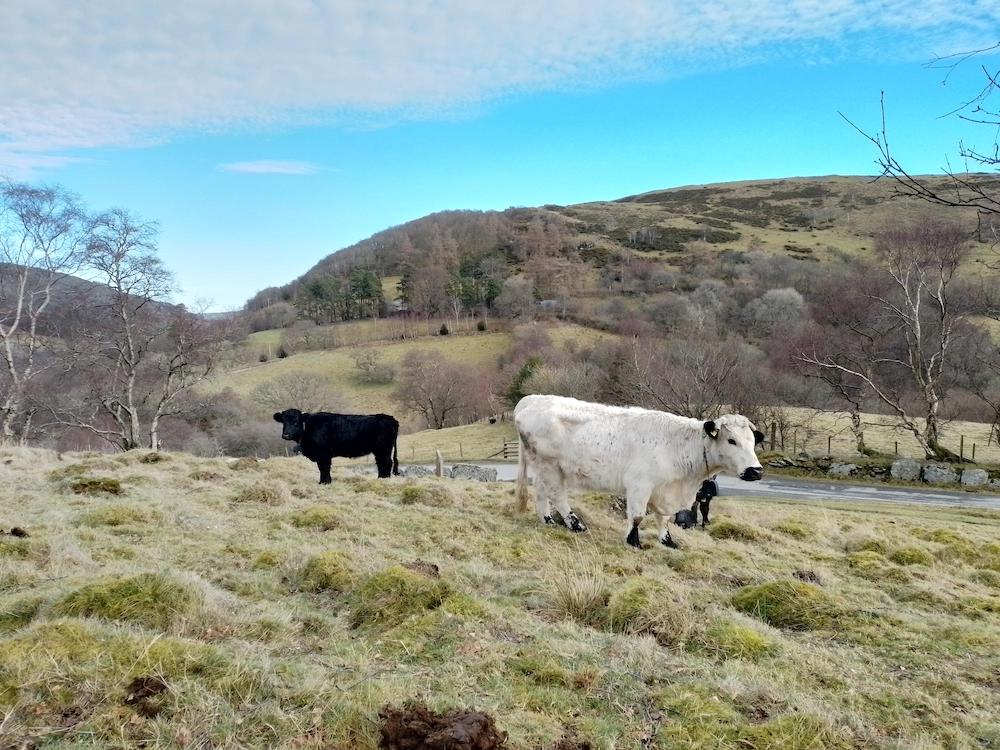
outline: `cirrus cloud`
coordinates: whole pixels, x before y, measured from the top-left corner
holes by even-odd
[[[218,165],[217,169],[221,171],[248,174],[310,175],[318,173],[321,169],[318,165],[310,162],[289,160],[257,160],[250,161],[226,163]]]
[[[324,122],[359,116],[386,118],[419,116],[516,92],[597,85],[681,74],[696,67],[727,67],[827,41],[842,56],[920,58],[992,41],[1000,21],[1000,5],[980,0],[794,0],[721,0],[699,3],[677,0],[623,0],[613,3],[561,0],[537,3],[469,0],[355,2],[347,0],[187,0],[158,4],[103,0],[87,3],[37,0],[3,9],[4,39],[0,54],[0,171],[51,167],[83,150],[108,146],[135,146],[171,138],[176,133]]]

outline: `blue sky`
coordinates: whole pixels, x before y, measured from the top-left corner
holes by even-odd
[[[964,65],[942,86],[943,72],[922,67],[932,56],[992,44],[1000,39],[1000,4],[969,1],[913,4],[848,0],[686,4],[629,0],[614,7],[563,0],[541,9],[527,4],[461,2],[397,3],[290,2],[286,5],[222,0],[161,8],[107,0],[82,10],[56,2],[14,3],[9,45],[0,49],[0,82],[0,175],[69,186],[94,208],[123,205],[161,224],[161,254],[178,276],[181,302],[208,301],[214,310],[236,307],[262,286],[290,281],[328,253],[400,222],[448,208],[486,209],[607,199],[658,188],[732,180],[829,174],[871,174],[874,152],[837,114],[841,110],[868,128],[879,124],[879,92],[885,90],[894,149],[912,171],[938,172],[962,136],[985,142],[990,134],[941,117],[981,84],[976,64]]]

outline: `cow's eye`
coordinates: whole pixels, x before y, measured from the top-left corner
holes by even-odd
[[[735,439],[730,438],[728,441],[730,445],[736,445],[737,443]]]

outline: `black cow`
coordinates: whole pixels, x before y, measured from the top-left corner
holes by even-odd
[[[374,454],[380,478],[386,478],[393,474],[399,475],[397,443],[399,424],[394,417],[385,414],[365,415],[346,415],[323,412],[305,413],[293,408],[273,415],[274,420],[282,424],[282,439],[296,442],[300,453],[319,465],[320,484],[331,484],[331,463],[333,457],[359,457],[369,454]]]
[[[698,522],[698,512],[701,512],[701,525],[703,529],[709,521],[710,502],[718,493],[718,486],[713,479],[703,480],[702,485],[696,493],[696,497],[690,509],[683,509],[674,514],[674,523],[685,529],[697,526]]]

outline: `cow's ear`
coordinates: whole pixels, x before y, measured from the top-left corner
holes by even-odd
[[[279,422],[283,422],[283,417],[282,413],[274,413],[273,416],[274,421]]]
[[[765,440],[765,435],[761,430],[754,429],[753,432],[755,440],[755,445],[761,445]]]
[[[709,420],[703,423],[704,430],[709,437],[713,439],[717,439],[719,435],[719,430],[714,421],[713,420]]]

